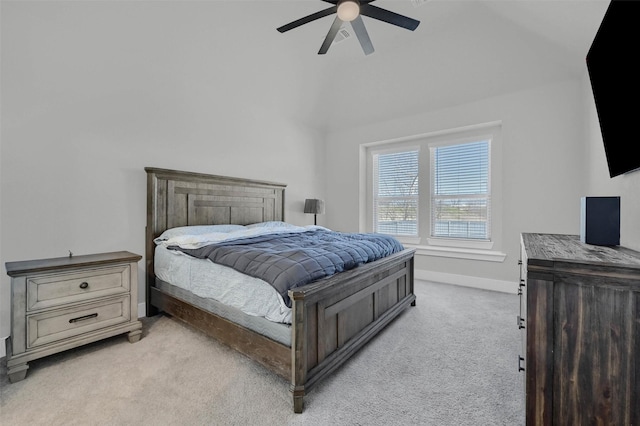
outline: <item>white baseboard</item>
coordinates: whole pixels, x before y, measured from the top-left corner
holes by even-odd
[[[438,272],[423,270],[415,270],[414,275],[415,279],[437,282],[494,291],[508,293],[517,294],[517,283],[515,282],[476,277]]]
[[[138,304],[138,318],[146,317],[146,303],[143,302]]]

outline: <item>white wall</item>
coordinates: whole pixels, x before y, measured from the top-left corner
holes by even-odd
[[[621,211],[620,224],[620,245],[640,251],[640,170],[610,178],[607,166],[606,157],[594,99],[588,76],[584,75],[583,86],[586,135],[584,146],[586,153],[586,186],[583,196],[620,196]],[[629,144],[638,144],[634,135],[629,135]]]
[[[240,19],[244,10],[235,8],[236,2],[2,2],[2,27],[1,240],[2,262],[66,256],[70,250],[77,255],[126,249],[144,256],[146,207],[146,166],[167,168],[287,183],[285,214],[290,222],[311,225],[314,217],[302,213],[305,197],[324,195],[322,135],[303,124],[304,105],[313,106],[313,87],[321,81],[312,70],[300,68],[292,55],[268,51],[254,40],[244,40],[233,34],[235,48],[222,48],[229,35],[217,33],[227,19]],[[0,338],[9,334],[10,282],[3,270],[0,297]],[[139,263],[140,300],[143,300],[144,260]]]
[[[496,242],[494,249],[508,254],[503,263],[424,256],[416,256],[417,275],[425,271],[437,274],[454,274],[451,279],[465,285],[479,276],[481,282],[492,281],[513,283],[510,290],[515,292],[518,280],[519,236],[520,232],[579,233],[580,199],[585,190],[584,172],[583,121],[581,82],[570,80],[441,110],[332,133],[327,140],[326,164],[331,171],[327,177],[327,194],[326,207],[329,227],[347,231],[357,231],[359,227],[359,175],[358,162],[360,144],[388,140],[489,122],[502,121],[502,175],[493,178],[502,180],[502,240]]]

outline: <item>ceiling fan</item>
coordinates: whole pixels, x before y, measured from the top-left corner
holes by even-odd
[[[365,54],[368,55],[374,52],[373,46],[361,16],[363,15],[372,18],[413,31],[418,27],[420,21],[371,5],[374,0],[321,0],[334,5],[328,8],[299,19],[276,29],[282,33],[298,27],[302,25],[335,13],[337,14],[320,48],[318,54],[326,54],[341,27],[344,22],[350,22],[355,33]]]

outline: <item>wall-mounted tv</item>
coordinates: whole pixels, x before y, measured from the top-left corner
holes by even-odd
[[[586,63],[594,98],[605,150],[610,177],[614,177],[640,168],[640,156],[637,151],[640,146],[639,131],[640,109],[640,0],[612,0],[609,5],[586,57]]]

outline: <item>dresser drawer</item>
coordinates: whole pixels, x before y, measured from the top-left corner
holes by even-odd
[[[57,309],[27,316],[27,347],[29,348],[47,344],[114,325],[130,321],[130,299],[128,294],[120,297],[110,298],[98,302],[79,305],[64,309]]]
[[[97,298],[129,292],[130,286],[130,265],[119,265],[110,267],[89,269],[65,273],[47,275],[27,276],[27,312],[90,300]]]

